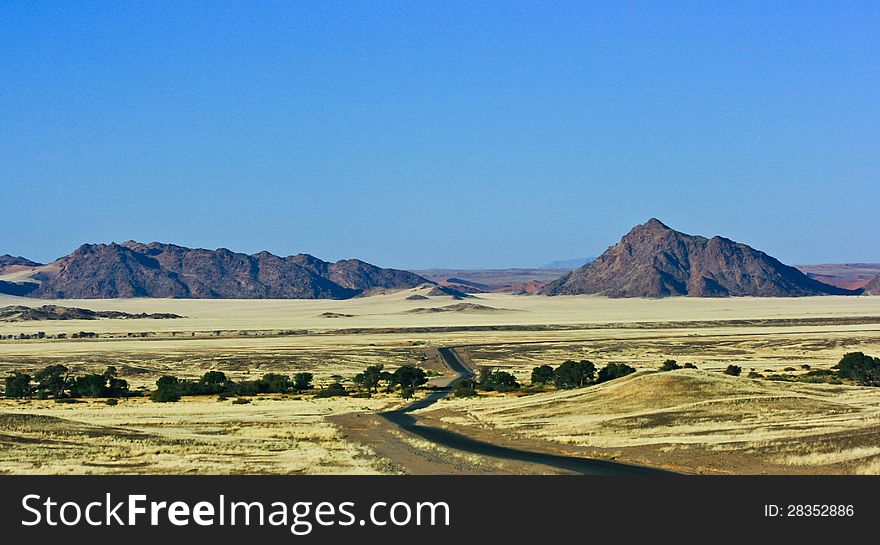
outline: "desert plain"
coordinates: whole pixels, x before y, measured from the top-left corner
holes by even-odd
[[[437,375],[445,371],[435,349],[451,346],[474,366],[510,371],[525,386],[534,366],[586,359],[596,364],[627,363],[638,372],[604,384],[571,390],[528,388],[508,394],[489,393],[469,398],[448,397],[416,413],[423,423],[497,444],[536,451],[613,460],[685,473],[730,474],[793,473],[880,474],[880,388],[771,379],[833,367],[847,351],[880,355],[880,297],[860,296],[617,299],[595,296],[549,296],[487,293],[460,301],[444,296],[426,296],[424,287],[343,300],[222,300],[154,299],[58,300],[52,304],[96,310],[178,314],[184,318],[39,321],[0,323],[0,373],[29,372],[60,362],[74,372],[99,372],[112,364],[135,391],[147,392],[163,373],[194,379],[213,369],[237,381],[269,373],[312,372],[319,387],[341,376],[347,382],[367,365],[382,364],[389,370],[405,364],[422,365]],[[455,451],[420,439],[375,418],[375,413],[403,405],[399,396],[381,393],[370,398],[313,398],[307,395],[263,395],[241,405],[212,396],[185,398],[179,403],[153,403],[145,397],[124,398],[114,407],[95,399],[62,405],[51,400],[0,400],[0,472],[17,474],[110,473],[553,473],[559,470]],[[47,304],[42,300],[0,295],[0,306]],[[667,358],[697,368],[657,372]],[[722,374],[728,364],[742,367],[741,377]],[[80,330],[96,334],[87,338],[69,338]]]

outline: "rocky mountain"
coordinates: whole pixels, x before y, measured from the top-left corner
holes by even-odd
[[[41,264],[19,256],[14,256],[7,254],[3,254],[5,255],[0,255],[0,267],[4,267],[12,265],[17,265],[29,267],[33,267],[41,265]]]
[[[862,290],[862,294],[867,295],[880,295],[880,275],[875,277],[864,286]]]
[[[106,298],[129,297],[206,298],[266,298],[341,299],[353,297],[378,288],[391,289],[412,288],[428,281],[410,272],[382,268],[357,260],[345,260],[330,264],[307,254],[281,257],[265,252],[249,255],[224,249],[212,250],[190,248],[157,242],[146,244],[130,241],[122,244],[86,244],[52,264],[51,271],[44,272],[41,284],[29,296],[44,298]]]
[[[548,295],[597,294],[613,297],[655,297],[678,296],[709,297],[742,296],[781,297],[838,294],[850,295],[856,292],[822,283],[758,250],[719,236],[708,238],[686,234],[673,230],[655,218],[637,226],[593,262],[566,274],[544,287],[541,292]]]
[[[3,255],[0,255],[0,274],[26,268],[41,266],[41,264],[19,256],[14,256],[7,254]]]

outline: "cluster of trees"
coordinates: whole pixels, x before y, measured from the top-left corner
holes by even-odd
[[[521,388],[521,385],[511,373],[494,369],[489,367],[480,367],[478,378],[474,379],[463,379],[456,382],[453,386],[453,392],[456,397],[469,397],[477,395],[478,390],[488,391],[507,392],[515,391]]]
[[[265,374],[261,379],[246,381],[232,381],[221,371],[209,371],[197,380],[186,380],[168,375],[159,378],[156,383],[156,388],[149,397],[155,402],[175,402],[186,396],[207,395],[232,396],[243,397],[264,394],[274,394],[298,393],[314,390],[312,373],[304,372],[295,374],[292,378],[286,375],[271,373]],[[413,397],[415,389],[427,382],[427,375],[423,369],[409,365],[400,366],[393,373],[385,371],[381,364],[368,367],[352,379],[353,383],[364,390],[363,394],[368,396],[379,391],[384,382],[384,391],[390,393],[399,388],[403,398],[408,399]],[[351,395],[353,391],[346,387],[344,377],[334,374],[330,379],[330,383],[315,392],[315,397],[322,398]]]
[[[416,388],[428,382],[427,373],[421,368],[411,365],[404,365],[391,372],[385,371],[383,364],[369,366],[362,372],[355,375],[353,379],[353,383],[365,390],[367,394],[378,393],[380,385],[384,384],[386,393],[390,393],[399,387],[401,395],[404,399],[412,398]]]
[[[107,398],[125,397],[130,395],[129,386],[126,380],[116,377],[117,371],[115,367],[109,367],[101,374],[87,374],[73,377],[65,365],[50,365],[39,371],[32,377],[27,373],[16,372],[5,378],[5,396],[12,398],[27,398],[36,397],[40,399],[68,399],[84,397]]]
[[[628,365],[620,363],[610,363],[598,370],[593,362],[586,360],[575,361],[567,360],[555,368],[546,364],[533,368],[531,375],[531,385],[537,387],[553,386],[559,389],[569,389],[580,388],[616,379],[635,372],[634,368]],[[453,387],[454,394],[459,397],[466,397],[476,395],[478,390],[504,392],[514,391],[520,389],[521,385],[511,373],[485,367],[480,369],[477,380],[460,380]]]
[[[250,396],[259,394],[301,392],[312,389],[313,373],[304,372],[295,374],[292,379],[287,375],[268,373],[261,378],[256,380],[235,382],[230,379],[221,371],[208,371],[199,380],[187,380],[168,375],[160,377],[156,382],[157,389],[150,394],[150,399],[157,402],[172,402],[177,401],[184,396],[207,395],[234,396]]]
[[[478,389],[486,391],[508,392],[518,390],[521,386],[513,375],[509,372],[496,370],[486,367],[481,367],[478,378],[474,386]]]
[[[551,365],[543,365],[532,369],[531,381],[534,386],[541,386],[552,385],[559,389],[573,389],[601,383],[620,378],[635,372],[634,367],[621,363],[610,363],[598,371],[594,363],[588,360],[573,361],[569,359],[554,369]]]

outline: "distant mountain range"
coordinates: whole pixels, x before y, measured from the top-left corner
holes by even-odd
[[[548,295],[597,294],[612,297],[655,297],[678,296],[711,297],[737,296],[782,297],[820,295],[852,295],[858,292],[829,285],[809,277],[797,269],[783,264],[771,256],[740,243],[718,236],[712,238],[690,235],[675,231],[656,219],[651,219],[647,223],[637,226],[593,262],[566,274],[544,287],[541,293]]]
[[[596,258],[590,257],[585,257],[583,258],[578,258],[566,260],[558,260],[545,264],[540,268],[545,269],[558,269],[569,270],[578,268],[591,262]]]
[[[880,274],[880,263],[845,263],[838,264],[796,265],[797,268],[809,276],[824,283],[847,289],[861,289],[869,282]]]
[[[718,236],[708,238],[679,232],[654,219],[636,227],[594,261],[585,258],[551,263],[546,266],[559,268],[479,270],[439,269],[412,272],[378,267],[357,259],[327,262],[305,253],[281,258],[266,251],[251,255],[224,250],[195,249],[155,242],[147,244],[134,242],[82,245],[72,253],[46,265],[11,255],[0,256],[0,293],[48,299],[126,298],[130,297],[248,299],[343,299],[389,290],[398,290],[433,284],[462,294],[495,291],[552,295],[596,294],[612,297],[664,297],[669,296],[720,297],[731,296],[786,297],[821,295],[880,295],[880,275],[868,281],[880,265],[865,264],[804,266],[802,271],[749,246]],[[561,268],[585,262],[580,267],[560,275]]]
[[[212,250],[190,248],[157,242],[146,244],[130,241],[120,244],[86,244],[51,264],[36,268],[31,282],[16,284],[29,287],[26,296],[46,299],[77,298],[163,297],[168,298],[255,298],[346,299],[377,290],[411,288],[430,282],[425,278],[407,271],[381,268],[356,259],[326,262],[308,254],[281,257],[265,252],[249,255],[224,249]]]

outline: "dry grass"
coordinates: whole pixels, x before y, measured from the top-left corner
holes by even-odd
[[[368,365],[381,363],[389,367],[418,362],[425,346],[470,345],[467,351],[474,363],[508,369],[526,383],[533,366],[586,358],[598,363],[625,362],[643,371],[655,369],[665,358],[697,364],[701,370],[637,375],[593,389],[518,397],[446,401],[440,405],[458,411],[450,420],[552,441],[575,448],[605,449],[625,457],[641,451],[663,453],[685,460],[700,453],[753,457],[770,470],[877,471],[869,450],[877,445],[877,436],[864,431],[880,425],[878,389],[769,382],[727,377],[715,372],[732,363],[761,372],[805,365],[827,369],[849,350],[880,354],[880,323],[862,317],[880,316],[880,297],[830,297],[767,299],[610,299],[589,296],[554,297],[481,294],[473,303],[517,311],[499,313],[435,312],[412,314],[412,308],[440,308],[454,303],[448,296],[408,302],[406,297],[425,290],[404,291],[349,300],[165,300],[153,299],[56,301],[63,305],[130,312],[171,312],[188,317],[180,320],[110,320],[0,324],[0,335],[89,331],[118,338],[0,341],[0,374],[13,370],[32,371],[52,363],[63,363],[77,373],[114,365],[134,387],[149,388],[161,373],[195,378],[208,370],[220,370],[236,380],[258,377],[267,372],[313,371],[319,384],[336,374],[349,378]],[[113,408],[100,404],[0,403],[0,470],[14,473],[117,472],[162,473],[213,472],[384,472],[384,466],[359,447],[343,442],[323,417],[338,411],[376,410],[381,400],[278,401],[266,399],[243,405],[189,399],[180,404],[160,405],[130,399]],[[0,296],[0,304],[42,305],[47,302]],[[794,320],[786,323],[740,323],[736,320]],[[515,327],[519,330],[474,330],[467,327]],[[149,332],[147,338],[127,338],[128,333]]]
[[[0,473],[27,474],[191,474],[340,473],[355,474],[387,472],[387,464],[365,447],[344,442],[335,427],[323,417],[349,412],[373,411],[387,403],[379,400],[336,398],[321,400],[301,400],[266,397],[245,405],[234,405],[211,398],[186,398],[180,403],[158,404],[142,399],[128,399],[115,406],[94,402],[69,405],[43,401],[20,402],[0,401]]]
[[[457,414],[444,419],[450,423],[488,427],[523,437],[542,439],[562,444],[591,449],[628,449],[632,452],[687,453],[695,460],[699,454],[716,453],[716,469],[723,469],[723,458],[753,457],[759,467],[795,466],[798,471],[808,468],[831,472],[852,472],[855,463],[880,454],[876,444],[880,427],[880,389],[851,386],[760,381],[703,371],[681,370],[667,373],[640,373],[594,387],[503,399],[471,399],[446,401],[441,405]],[[742,470],[752,472],[755,466],[747,465]]]

